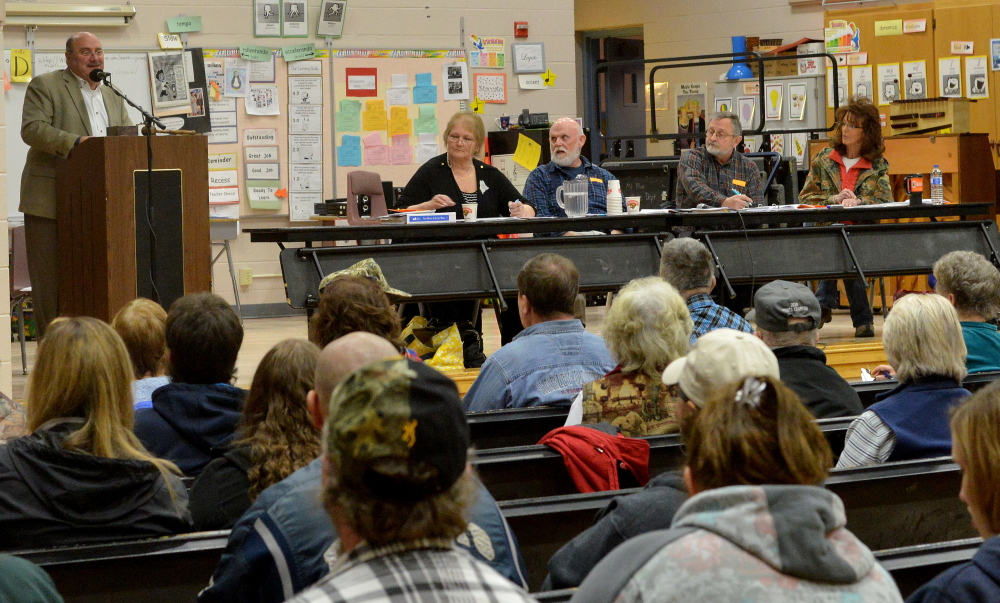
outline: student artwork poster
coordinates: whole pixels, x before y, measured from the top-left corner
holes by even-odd
[[[180,107],[189,108],[191,100],[188,88],[188,81],[184,64],[183,53],[150,53],[148,58],[152,83],[152,97],[154,110],[168,109]]]

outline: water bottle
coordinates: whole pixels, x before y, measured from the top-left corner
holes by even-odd
[[[930,178],[931,182],[931,204],[944,204],[943,189],[943,175],[938,165],[934,165]]]

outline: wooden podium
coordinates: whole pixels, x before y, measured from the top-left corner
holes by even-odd
[[[155,292],[164,308],[187,292],[211,291],[207,137],[199,136],[156,136],[152,138],[153,174],[152,211],[146,212],[147,138],[130,136],[90,138],[75,148],[57,175],[59,254],[59,310],[61,315],[87,315],[110,321],[122,306],[137,297],[153,297]]]

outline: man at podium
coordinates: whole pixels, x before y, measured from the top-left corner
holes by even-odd
[[[59,260],[56,215],[56,180],[61,165],[77,145],[91,136],[105,136],[109,127],[128,125],[129,119],[124,101],[100,82],[90,80],[90,74],[94,69],[104,70],[104,52],[98,38],[90,33],[80,31],[66,41],[66,70],[47,73],[32,79],[26,90],[22,117],[21,134],[23,140],[30,147],[22,174],[19,209],[25,216],[25,238],[34,305],[34,315],[39,334],[43,335],[49,322],[58,315],[58,268]]]

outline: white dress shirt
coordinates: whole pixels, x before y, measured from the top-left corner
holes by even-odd
[[[91,126],[91,132],[93,136],[106,136],[109,123],[109,117],[103,99],[102,88],[103,84],[99,83],[96,89],[91,89],[90,85],[91,83],[74,74],[80,86],[82,95],[86,106]]]

